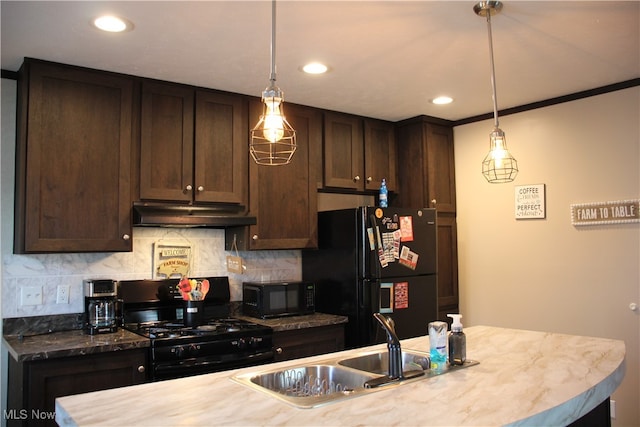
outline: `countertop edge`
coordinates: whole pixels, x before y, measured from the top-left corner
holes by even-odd
[[[618,388],[622,381],[626,372],[626,357],[615,370],[601,382],[595,385],[589,389],[567,401],[547,410],[529,417],[507,425],[504,427],[527,426],[535,427],[543,425],[568,425],[574,422],[590,412],[612,395],[614,391]],[[565,412],[567,416],[557,416]]]

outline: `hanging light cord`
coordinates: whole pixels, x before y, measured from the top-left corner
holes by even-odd
[[[276,49],[276,0],[272,0],[272,17],[271,40],[271,44],[270,48],[271,52],[271,72],[270,76],[271,88],[275,87],[276,75],[276,64],[275,66]]]
[[[491,10],[486,10],[487,25],[488,31],[489,48],[490,54],[491,80],[492,89],[493,93],[492,98],[493,98],[494,120],[494,124],[495,128],[499,128],[498,114],[497,103],[496,86],[495,79],[495,71],[493,49],[492,37],[491,20]]]

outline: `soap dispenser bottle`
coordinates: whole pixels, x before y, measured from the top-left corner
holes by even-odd
[[[456,365],[463,365],[466,359],[466,337],[463,331],[463,326],[461,322],[462,315],[458,314],[448,314],[447,316],[452,318],[453,320],[450,333],[448,339],[448,348],[449,364],[453,366]]]

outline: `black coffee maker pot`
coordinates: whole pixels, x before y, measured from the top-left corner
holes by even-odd
[[[85,332],[90,335],[116,332],[118,328],[116,308],[117,308],[117,282],[113,280],[101,279],[88,279],[83,281],[84,286],[85,312]]]

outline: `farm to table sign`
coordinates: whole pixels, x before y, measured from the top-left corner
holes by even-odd
[[[576,226],[587,225],[628,223],[635,222],[640,222],[640,199],[635,199],[631,200],[611,201],[595,203],[571,204],[571,212],[572,224]]]

